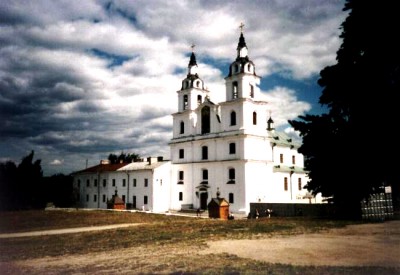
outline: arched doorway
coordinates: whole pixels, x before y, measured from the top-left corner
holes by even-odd
[[[207,210],[208,192],[206,191],[200,191],[200,209],[205,210]]]

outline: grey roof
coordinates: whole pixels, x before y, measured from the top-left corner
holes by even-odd
[[[142,170],[151,170],[156,168],[168,162],[169,161],[162,161],[160,162],[155,162],[151,164],[148,163],[150,162],[136,162],[130,163],[119,169],[116,171],[123,171]]]
[[[288,166],[280,164],[281,165],[276,165],[273,167],[273,171],[276,172],[287,172],[302,173],[306,173],[306,172],[303,167],[295,166]]]
[[[301,145],[301,143],[293,139],[283,132],[279,132],[275,130],[271,131],[267,131],[269,132],[270,141],[276,145],[294,148],[298,149]]]

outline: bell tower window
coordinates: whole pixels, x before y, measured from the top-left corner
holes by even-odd
[[[184,95],[183,98],[183,110],[187,110],[188,106],[188,95]]]
[[[200,95],[197,96],[197,102],[199,106],[202,102],[202,96]]]
[[[180,123],[180,134],[183,134],[184,132],[184,123],[182,120]]]
[[[254,86],[250,84],[250,97],[253,98],[254,98]]]
[[[235,80],[235,82],[233,82],[232,93],[232,99],[237,99],[238,97],[238,84]]]

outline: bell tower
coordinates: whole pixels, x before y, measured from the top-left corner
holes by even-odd
[[[191,45],[192,51],[189,62],[188,67],[188,73],[185,79],[182,80],[182,84],[181,89],[177,91],[178,95],[178,112],[184,112],[188,110],[193,110],[197,108],[200,104],[204,102],[205,97],[209,94],[209,91],[205,88],[203,80],[199,77],[197,71],[198,67],[194,50],[195,45]]]
[[[243,33],[244,25],[245,24],[241,23],[239,29],[240,27],[240,35],[238,44],[237,49],[237,56],[235,61],[230,64],[229,71],[229,75],[225,78],[226,86],[226,101],[230,101],[235,100],[241,98],[245,98],[249,99],[258,100],[259,96],[259,90],[258,86],[260,83],[260,77],[256,75],[254,63],[249,59],[248,54],[248,50]]]

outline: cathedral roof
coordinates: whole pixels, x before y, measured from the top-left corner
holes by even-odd
[[[276,145],[284,146],[286,147],[299,148],[301,145],[301,143],[293,139],[283,132],[279,132],[274,130],[275,131],[269,131],[270,141]]]

